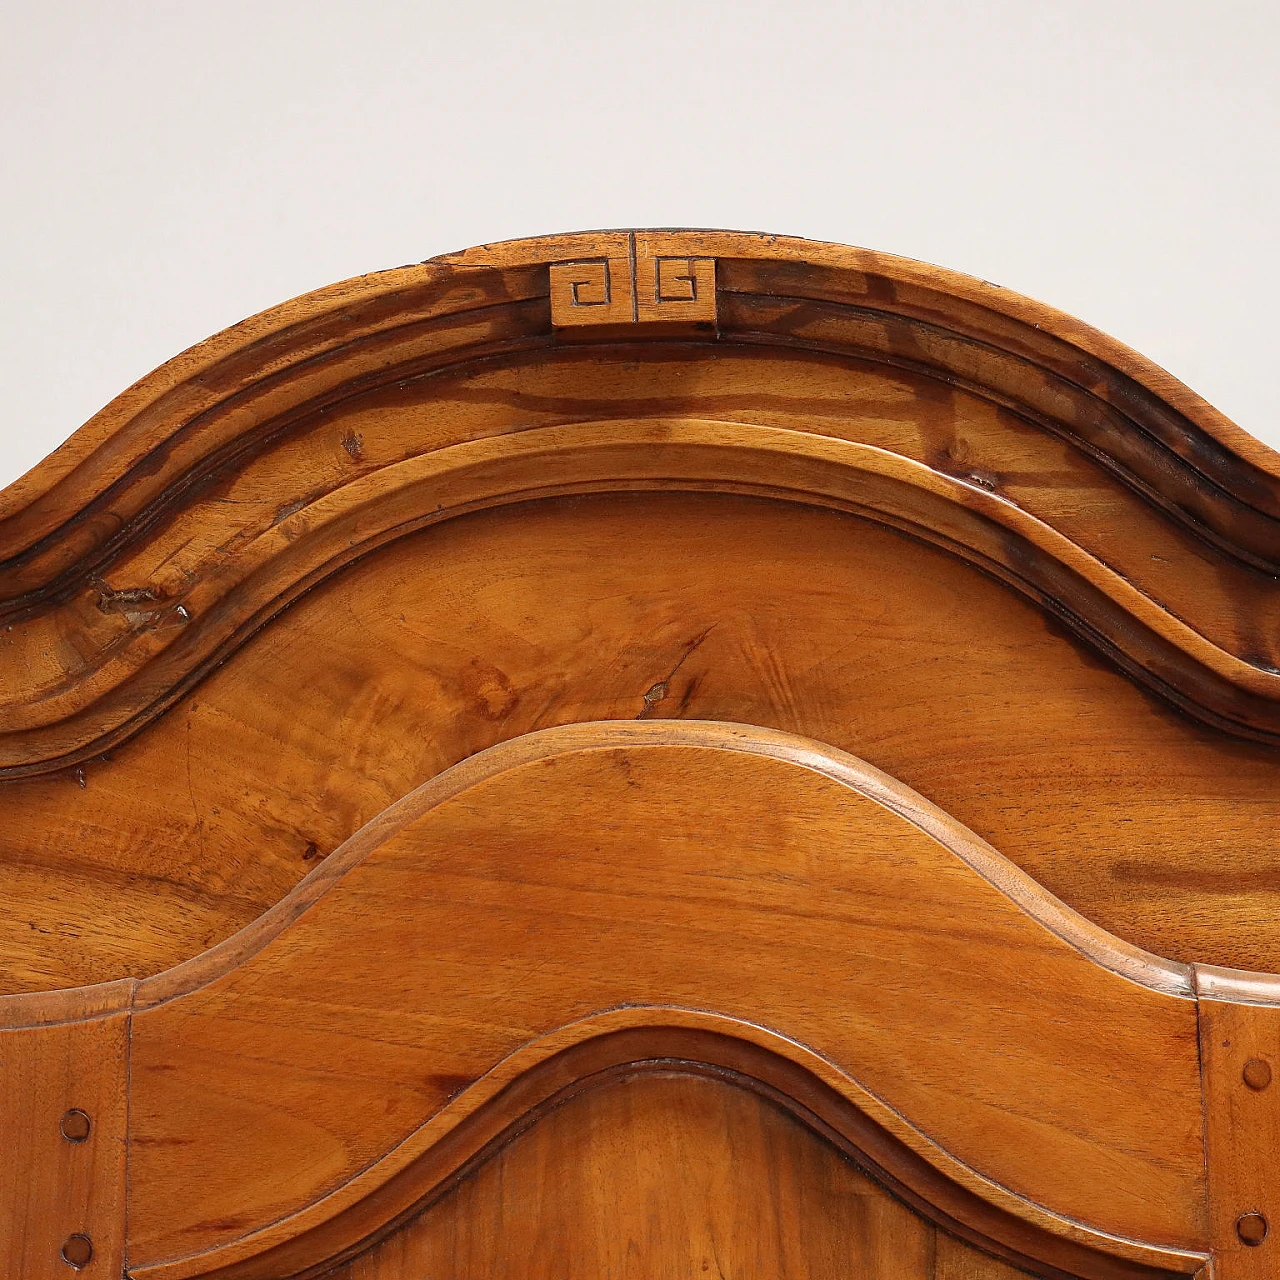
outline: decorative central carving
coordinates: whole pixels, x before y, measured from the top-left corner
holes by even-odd
[[[637,316],[638,321],[655,320],[716,321],[715,260],[708,258],[652,257],[637,259],[635,285]]]
[[[550,266],[550,292],[553,324],[559,326],[617,324],[630,323],[636,320],[635,290],[630,259],[623,256],[557,264]]]
[[[716,324],[715,259],[709,258],[655,255],[637,244],[634,232],[628,236],[627,253],[550,265],[550,299],[553,324],[559,327],[660,322]]]

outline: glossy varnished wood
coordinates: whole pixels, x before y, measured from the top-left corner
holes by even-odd
[[[734,719],[786,728],[858,752],[929,795],[1090,916],[1143,946],[1189,961],[1280,968],[1273,844],[1280,783],[1274,741],[1280,664],[1280,484],[1274,459],[1165,375],[1085,326],[992,286],[883,256],[771,237],[643,233],[562,237],[487,248],[323,290],[212,339],[140,383],[0,499],[0,806],[4,807],[0,985],[27,991],[155,972],[212,944],[254,918],[381,807],[469,752],[545,724],[638,714]],[[714,328],[555,326],[550,309],[550,263],[671,261],[672,298],[687,267],[715,288]],[[501,503],[585,488],[599,493],[582,511]],[[504,599],[489,578],[489,563],[521,593]],[[672,671],[673,698],[643,700]],[[767,493],[770,510],[733,495]]]
[[[394,1182],[452,1121],[476,1104],[467,1087],[517,1051],[619,1005],[704,1010],[806,1045],[858,1086],[847,1096],[881,1116],[908,1116],[954,1180],[976,1170],[983,1197],[1002,1187],[1052,1215],[1043,1226],[1071,1238],[1071,1222],[1151,1245],[1194,1251],[1205,1236],[1196,1020],[1188,973],[1113,941],[1058,904],[993,851],[905,788],[854,760],[767,730],[658,722],[564,727],[493,748],[393,806],[247,937],[139,988],[133,1032],[132,1271],[158,1280],[203,1274],[301,1237],[310,1205],[317,1231],[346,1214],[349,1233],[372,1229],[350,1209]],[[192,1143],[221,1176],[194,1186],[188,1174]]]
[[[1275,1154],[1280,1143],[1280,982],[1277,978],[1201,967],[1197,969],[1201,1016],[1201,1038],[1204,1069],[1206,1141],[1210,1175],[1210,1208],[1217,1277],[1221,1280],[1259,1280],[1276,1274],[1280,1261],[1280,1185],[1276,1177]]]
[[[0,1117],[0,1272],[161,1280],[389,1280],[518,1274],[789,1275],[1007,1280],[1017,1267],[1047,1278],[1255,1280],[1275,1272],[1275,1018],[1280,968],[1280,461],[1159,370],[1086,326],[991,285],[881,255],[773,237],[701,232],[603,232],[487,246],[310,294],[209,340],[131,388],[0,500]]]
[[[619,1079],[575,1096],[511,1141],[403,1230],[335,1273],[335,1280],[395,1280],[418,1275],[447,1280],[543,1280],[572,1276],[648,1280],[652,1275],[772,1280],[779,1276],[816,1280],[865,1275],[890,1280],[1014,1280],[1013,1268],[944,1233],[897,1201],[831,1145],[766,1098],[711,1078],[674,1072]]]
[[[0,1130],[4,1150],[0,1162],[0,1275],[28,1280],[62,1280],[73,1272],[67,1260],[79,1262],[75,1272],[93,1280],[117,1280],[125,1254],[126,1156],[128,1109],[128,1005],[133,984],[125,983],[83,998],[47,999],[40,1008],[5,1006],[0,1012]]]
[[[33,989],[154,972],[194,954],[256,918],[353,831],[399,797],[464,756],[531,729],[584,719],[686,716],[764,724],[822,739],[869,760],[946,808],[1091,919],[1149,949],[1182,959],[1265,968],[1280,964],[1280,925],[1268,868],[1280,799],[1273,753],[1205,730],[1141,692],[1037,609],[948,555],[854,517],[758,499],[648,494],[554,500],[465,517],[384,547],[300,602],[144,734],[77,772],[5,783],[3,956],[9,989]],[[665,680],[667,697],[645,701]]]

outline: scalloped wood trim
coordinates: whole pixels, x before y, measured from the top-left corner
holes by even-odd
[[[709,721],[626,722],[600,721],[548,728],[503,742],[453,766],[383,811],[327,858],[280,901],[244,929],[204,953],[152,977],[131,982],[133,1009],[150,1009],[192,993],[232,973],[287,930],[407,822],[492,777],[572,750],[675,745],[764,756],[821,774],[893,812],[925,832],[1039,924],[1095,964],[1150,990],[1186,999],[1195,997],[1191,967],[1153,955],[1111,934],[1060,901],[981,838],[905,784],[860,759],[827,744],[769,728]],[[0,1018],[10,1007],[36,1010],[69,997],[68,991],[0,996]]]
[[[154,718],[291,601],[352,560],[398,536],[458,514],[558,494],[644,489],[750,493],[855,512],[933,542],[992,573],[1054,612],[1136,678],[1202,718],[1264,740],[1280,740],[1280,675],[1258,669],[1214,645],[1068,539],[1001,497],[888,452],[850,442],[740,423],[653,418],[541,428],[445,448],[383,469],[342,486],[283,518],[224,558],[219,569],[186,590],[158,630],[151,618],[104,649],[96,671],[60,688],[39,688],[9,704],[0,744],[0,771],[14,776],[63,768],[109,747]]]
[[[0,1023],[14,1035],[127,1011],[132,1046],[130,1275],[148,1280],[262,1280],[330,1265],[383,1236],[555,1100],[617,1065],[675,1057],[760,1088],[859,1160],[927,1217],[985,1249],[1045,1276],[1126,1277],[1197,1274],[1205,1265],[1195,1004],[1191,970],[1127,945],[1079,916],[940,809],[872,766],[826,745],[773,730],[713,722],[606,722],[552,728],[503,743],[456,765],[384,811],[251,927],[199,957],[146,981],[0,998]],[[594,799],[607,776],[660,824],[709,822],[718,843],[726,832],[703,813],[722,783],[735,804],[778,810],[761,788],[775,772],[804,834],[766,839],[766,866],[725,843],[732,872],[699,883],[693,924],[721,941],[758,928],[739,909],[759,896],[732,888],[743,874],[808,897],[774,907],[823,931],[836,921],[845,940],[818,965],[775,946],[771,965],[796,991],[772,1027],[745,1020],[710,969],[697,1009],[641,999],[575,1017],[560,1017],[450,1087],[451,1096],[329,1190],[220,1243],[178,1256],[155,1241],[157,1207],[183,1203],[164,1186],[208,1184],[219,1134],[235,1133],[239,1154],[277,1141],[220,1114],[219,1057],[230,1052],[237,1091],[267,1101],[284,1078],[300,1087],[285,1109],[292,1123],[355,1125],[337,1085],[356,1060],[323,1068],[319,1092],[308,1079],[334,1045],[340,1062],[382,1038],[371,1020],[381,1008],[395,1025],[387,1044],[432,1043],[432,992],[455,991],[432,1069],[441,1072],[485,1023],[534,1027],[542,1014],[520,1008],[549,964],[552,1004],[584,981],[589,1000],[613,1000],[605,976],[562,955],[531,956],[524,979],[509,967],[520,948],[487,939],[484,965],[499,965],[505,1010],[487,1010],[480,970],[461,982],[469,960],[427,918],[454,872],[435,864],[442,848],[476,863],[466,896],[505,917],[503,876],[482,871],[500,831],[524,834],[535,813],[548,831],[579,830],[571,809],[575,787],[614,819],[619,797]],[[1068,1184],[1079,1197],[1116,1179],[1112,1195],[1165,1223],[1162,1240],[1140,1240],[1104,1227],[1080,1204],[1049,1206]],[[688,895],[655,861],[646,861],[643,913],[651,925]],[[1019,1150],[1001,1126],[1033,1129],[1036,1174],[1000,1179],[982,1168]],[[608,894],[624,868],[597,854],[581,865],[584,891]],[[377,1098],[395,1098],[417,1071],[394,1052]],[[885,969],[893,1000],[851,977],[866,964]],[[839,900],[821,901],[832,887],[808,858],[837,857]],[[289,1027],[298,1022],[306,1067],[288,1069]],[[845,975],[840,999],[810,987],[819,974]],[[266,1058],[255,1005],[272,1008],[272,1051]],[[562,783],[548,769],[586,761],[590,777]],[[404,944],[422,931],[439,939],[425,961]],[[1280,980],[1197,969],[1202,999],[1215,978]],[[249,1224],[263,1187],[249,1182],[239,1191]],[[1097,1100],[1118,1082],[1133,1091],[1129,1107]],[[742,977],[763,1020],[768,1002],[756,975]],[[978,1023],[953,1022],[956,1009],[977,1000]],[[898,1024],[896,1038],[867,1034],[883,1016]],[[934,1043],[928,1029],[945,1007],[950,1029]],[[837,785],[826,794],[800,782],[814,776]],[[369,1057],[354,1076],[376,1078],[380,1067]],[[633,776],[645,756],[668,766]],[[1158,1126],[1138,1114],[1161,1099]],[[799,861],[770,866],[784,847]],[[684,964],[695,975],[704,961],[690,952]],[[1064,1125],[1063,1094],[1077,1098]],[[737,761],[764,769],[739,777]]]

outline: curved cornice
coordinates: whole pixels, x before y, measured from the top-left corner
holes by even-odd
[[[1260,670],[1220,648],[1145,597],[1130,582],[1044,523],[998,496],[894,454],[852,442],[741,423],[651,418],[540,428],[452,446],[396,464],[338,487],[241,544],[219,567],[167,606],[166,626],[128,629],[102,653],[91,675],[10,701],[0,742],[0,766],[12,776],[58,768],[106,749],[156,716],[292,600],[352,560],[398,536],[466,512],[553,495],[638,489],[751,493],[861,514],[938,545],[992,573],[1053,612],[1129,672],[1172,701],[1224,727],[1263,738],[1280,739],[1280,674]]]
[[[1280,457],[1245,435],[1165,373],[1087,326],[993,285],[885,255],[784,238],[721,232],[601,232],[491,245],[324,289],[237,325],[157,370],[112,403],[38,468],[0,494],[0,608],[15,669],[40,670],[25,658],[62,634],[84,665],[73,673],[51,667],[18,692],[0,693],[0,776],[49,771],[87,759],[143,726],[292,598],[365,550],[446,515],[547,494],[639,487],[747,491],[850,509],[946,547],[1039,601],[1135,678],[1207,723],[1269,742],[1280,736],[1280,661],[1273,638],[1280,566]],[[534,421],[369,468],[294,470],[264,515],[249,504],[239,525],[211,540],[200,498],[213,485],[251,474],[257,458],[359,395],[431,377],[497,360],[538,360],[573,347],[606,364],[665,347],[689,357],[788,353],[905,371],[986,401],[1021,425],[1054,436],[1107,478],[1109,514],[1082,533],[982,468],[952,457],[913,458],[813,429],[782,431],[748,421],[671,420],[670,413],[606,423],[598,413],[567,410],[561,427]],[[622,253],[628,243],[650,253],[715,259],[717,329],[555,329],[548,301],[550,264]],[[1224,628],[1218,604],[1168,606],[1148,577],[1152,560],[1177,560],[1172,575],[1231,573],[1239,625]],[[1127,512],[1168,522],[1167,556],[1110,536]],[[181,525],[163,580],[129,577],[147,545]],[[514,472],[536,457],[538,482]],[[359,440],[343,440],[358,464]]]

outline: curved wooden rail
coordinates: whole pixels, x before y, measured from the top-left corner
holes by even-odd
[[[295,407],[323,403],[336,389],[404,376],[387,351],[433,368],[513,343],[550,337],[547,264],[625,252],[627,234],[603,232],[541,237],[482,247],[332,285],[248,319],[171,360],[116,399],[46,461],[5,491],[0,514],[4,563],[33,565],[24,589],[44,591],[65,571],[118,535],[149,502],[189,476],[193,459],[207,466],[222,450],[239,448],[288,401]],[[718,294],[733,311],[719,317],[718,334],[793,343],[813,349],[849,347],[821,325],[842,307],[853,310],[863,356],[905,359],[1004,396],[1030,410],[1040,400],[1045,422],[1071,429],[1154,495],[1181,490],[1187,512],[1223,536],[1235,520],[1266,515],[1254,528],[1265,559],[1275,560],[1275,519],[1280,516],[1280,458],[1146,358],[1071,316],[990,283],[893,255],[781,236],[708,231],[632,232],[654,254],[705,256],[716,259]],[[44,542],[72,516],[101,503],[113,514],[94,528],[78,531],[77,558]],[[1093,410],[1065,423],[1051,407],[1056,391]],[[1133,437],[1117,441],[1108,429],[1115,425]],[[1039,385],[1028,387],[1027,371],[1037,373]]]
[[[61,687],[36,685],[10,703],[0,745],[0,770],[16,775],[56,768],[100,752],[162,712],[273,615],[347,563],[398,536],[459,514],[546,496],[640,488],[749,493],[856,512],[935,543],[986,569],[1046,607],[1129,672],[1178,704],[1218,724],[1270,740],[1280,740],[1280,674],[1260,670],[1224,651],[1148,599],[1121,575],[1009,501],[896,455],[856,443],[747,424],[651,418],[542,428],[451,446],[354,480],[285,517],[223,558],[222,566],[169,604],[183,619],[158,632],[146,626],[104,649],[97,670]]]
[[[559,1102],[628,1072],[700,1072],[762,1094],[841,1150],[944,1230],[1043,1277],[1199,1276],[1212,1253],[1225,1278],[1266,1276],[1270,1255],[1239,1240],[1241,1210],[1280,1214],[1266,1171],[1280,1117],[1248,1080],[1273,1051],[1280,1015],[1280,977],[1164,961],[1110,936],[1062,904],[980,839],[896,780],[829,746],[767,729],[713,722],[606,722],[547,729],[493,747],[441,774],[383,812],[253,925],[203,955],[145,981],[0,998],[0,1045],[21,1179],[0,1184],[21,1253],[0,1260],[25,1275],[44,1276],[68,1223],[91,1227],[101,1258],[141,1280],[264,1280],[316,1274],[391,1234]],[[96,1133],[79,1179],[69,1186],[52,1121],[71,1103],[90,1106]],[[20,1209],[45,1197],[59,1209],[24,1231]]]
[[[380,847],[386,836],[419,815],[501,773],[540,762],[562,751],[678,746],[737,752],[787,763],[819,774],[871,800],[921,829],[1045,928],[1099,966],[1151,989],[1187,999],[1195,994],[1192,967],[1155,956],[1112,935],[1054,897],[987,843],[932,803],[883,771],[830,745],[764,727],[699,721],[655,722],[608,721],[542,730],[514,738],[458,763],[383,811],[339,848],[279,902],[238,933],[188,961],[136,983],[120,982],[76,990],[0,997],[0,1010],[24,1011],[7,1026],[42,1021],[44,1010],[59,1010],[57,1020],[66,1020],[65,1006],[83,1001],[88,1016],[121,1008],[148,1009],[193,992],[234,971],[266,947]],[[1258,982],[1272,981],[1269,975],[1249,975]]]
[[[1100,1232],[1049,1211],[993,1182],[950,1156],[889,1107],[806,1048],[754,1025],[694,1010],[647,1007],[612,1010],[566,1026],[516,1051],[448,1104],[392,1151],[327,1197],[233,1244],[190,1258],[128,1268],[134,1280],[265,1280],[311,1273],[356,1255],[418,1213],[553,1108],[616,1077],[649,1071],[701,1073],[765,1095],[835,1145],[927,1219],[992,1254],[1041,1276],[1140,1280],[1198,1274],[1208,1260],[1204,1253],[1153,1246]]]
[[[538,495],[632,486],[760,492],[849,509],[933,541],[1032,596],[1126,671],[1203,721],[1273,743],[1280,731],[1280,602],[1280,464],[1170,378],[1084,326],[992,286],[876,254],[731,233],[635,233],[644,252],[706,255],[716,261],[719,327],[710,332],[556,330],[548,314],[549,263],[611,254],[627,239],[607,232],[490,247],[320,291],[212,338],[131,389],[0,500],[0,594],[16,685],[0,679],[0,777],[47,772],[79,763],[140,729],[300,591],[381,541],[449,514]],[[907,430],[891,400],[905,391],[911,400]]]
[[[797,1101],[913,1197],[1007,1256],[1099,1276],[1195,1271],[1205,1243],[1195,1005],[1187,971],[1108,938],[919,797],[861,762],[791,736],[737,725],[611,722],[549,730],[493,748],[433,780],[380,816],[262,921],[203,957],[138,985],[131,1028],[131,1274],[151,1277],[272,1276],[348,1254],[395,1224],[528,1108],[604,1064],[671,1057],[731,1069],[778,1089],[790,1066],[740,1068],[748,1043],[820,1080],[844,1102],[820,1108],[806,1087]],[[711,1037],[698,1052],[670,1046],[683,1034]],[[569,1074],[542,1076],[525,1070],[553,1058]],[[445,1136],[480,1114],[467,1140]],[[604,1043],[634,1046],[610,1059]],[[875,1146],[864,1119],[888,1136]]]

